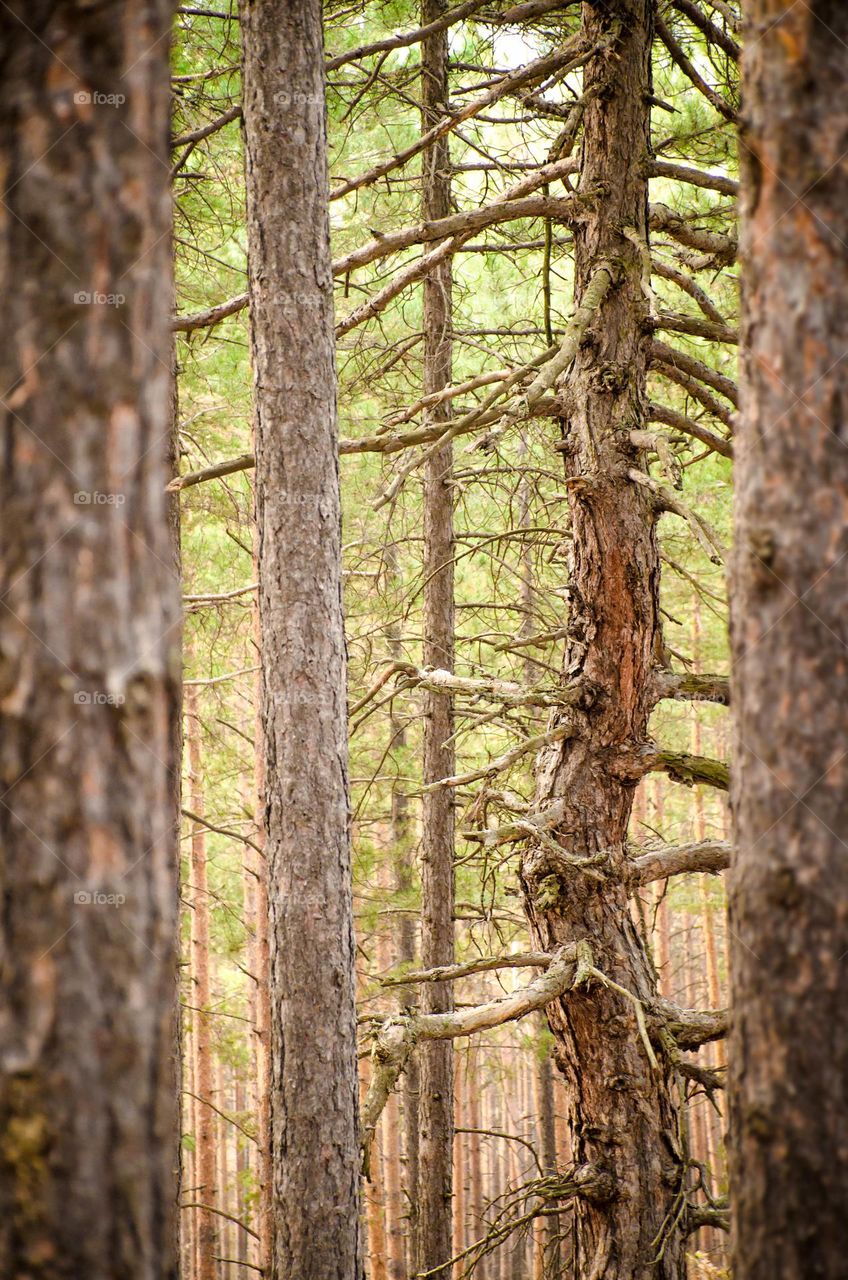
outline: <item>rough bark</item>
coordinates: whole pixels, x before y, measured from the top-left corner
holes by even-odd
[[[846,652],[848,455],[845,440],[845,387],[848,185],[844,154],[848,125],[848,8],[834,0],[794,6],[784,0],[751,0],[747,16],[742,147],[745,353],[737,479],[733,617],[735,858],[731,870],[732,1001],[736,1019],[730,1055],[735,1270],[739,1279],[835,1276],[846,1268],[848,1171],[845,1112],[848,1071],[848,1008],[843,991],[848,944],[848,793]]]
[[[427,1271],[447,1261],[452,1255],[453,1046],[446,1041],[422,1045],[420,1055],[418,1202],[415,1222],[417,1271]],[[453,447],[448,443],[434,451],[426,465],[424,483],[424,666],[453,670],[454,621],[453,520],[452,492],[449,486]],[[454,806],[452,792],[447,787],[424,793],[422,805],[422,961],[425,968],[451,963],[454,956]],[[451,260],[447,256],[425,277],[423,289],[424,366],[422,391],[425,397],[451,384]],[[454,731],[451,695],[428,690],[425,694],[423,782],[426,786],[452,775],[456,756],[448,740]],[[426,133],[444,118],[447,99],[448,48],[446,31],[423,40],[421,89],[422,129]],[[422,160],[422,220],[431,221],[446,217],[450,211],[449,143],[445,136],[425,150]],[[450,984],[427,984],[421,994],[423,1012],[441,1012],[452,1008],[453,996]],[[443,0],[422,0],[422,27],[438,19],[443,11]],[[448,420],[451,402],[434,404],[425,415],[429,424]],[[451,1268],[439,1273],[450,1280]]]
[[[4,297],[0,354],[2,566],[0,580],[0,1105],[0,1274],[19,1277],[163,1280],[176,1274],[177,1086],[175,1069],[178,888],[174,815],[179,593],[164,494],[172,423],[168,166],[168,3],[116,1],[95,9],[68,3],[13,2],[0,12],[0,168],[4,192],[0,223],[0,275]]]
[[[361,1274],[358,1192],[359,1165],[354,960],[348,819],[345,673],[332,293],[330,268],[321,12],[319,2],[248,0],[241,6],[251,335],[255,398],[256,484],[265,770],[265,844],[269,870],[271,1001],[271,1121],[273,1244],[272,1277],[281,1280],[353,1280]]]
[[[543,845],[527,847],[522,858],[522,879],[534,940],[544,948],[586,939],[599,969],[642,1001],[655,995],[654,974],[630,915],[622,880],[633,784],[616,775],[615,759],[646,738],[654,669],[661,657],[655,508],[646,487],[628,481],[628,473],[644,465],[629,436],[644,423],[648,302],[643,285],[648,236],[647,163],[650,154],[649,113],[652,4],[647,0],[617,0],[606,5],[583,5],[583,30],[589,44],[617,32],[613,50],[589,59],[584,74],[585,109],[580,188],[605,193],[574,232],[576,301],[596,308],[576,355],[558,384],[564,413],[563,459],[570,483],[573,548],[569,577],[570,606],[563,680],[585,682],[584,704],[556,714],[552,723],[571,725],[563,738],[543,751],[538,766],[536,808],[560,802],[563,815],[555,830],[558,842],[571,857],[606,851],[611,874],[600,884]],[[664,1059],[654,1069],[638,1033],[633,1004],[611,989],[583,984],[547,1009],[563,1076],[575,1163],[602,1170],[607,1191],[574,1201],[574,1274],[581,1279],[681,1278],[685,1269],[683,1240],[673,1209],[683,1176],[672,1084]]]

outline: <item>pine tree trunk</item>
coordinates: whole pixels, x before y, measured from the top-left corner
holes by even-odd
[[[386,1209],[388,1246],[388,1271],[390,1280],[406,1280],[405,1225],[402,1179],[401,1152],[401,1133],[398,1100],[397,1094],[393,1093],[388,1100],[382,1119],[383,1147],[385,1154]]]
[[[450,1040],[425,1042],[420,1050],[418,1203],[416,1207],[416,1267],[426,1272],[450,1259],[452,1242],[453,1050]],[[424,524],[424,665],[452,671],[454,631],[453,504],[450,477],[453,447],[446,443],[428,459],[425,469]],[[424,794],[422,808],[422,964],[429,968],[454,961],[454,815],[452,790],[441,788]],[[423,307],[424,349],[423,394],[441,391],[451,380],[451,262],[448,258],[425,279]],[[441,693],[425,693],[423,781],[425,786],[453,773],[454,751],[448,741],[453,731],[452,701]],[[441,119],[447,106],[448,33],[442,32],[422,41],[422,128],[425,132]],[[449,146],[446,138],[424,151],[422,182],[422,220],[445,218],[450,212]],[[450,984],[427,983],[420,996],[425,1014],[452,1008],[453,994]],[[425,26],[443,13],[443,0],[423,0],[420,20]],[[447,420],[450,410],[438,405],[427,414],[429,421]],[[439,1272],[443,1280],[451,1280],[451,1267]]]
[[[192,983],[192,1017],[194,1042],[197,1188],[191,1200],[208,1208],[195,1209],[197,1226],[196,1236],[197,1280],[214,1280],[218,1270],[214,1258],[219,1251],[219,1219],[214,1212],[218,1205],[216,1173],[216,1115],[211,1106],[215,1092],[211,1034],[210,919],[205,828],[199,822],[192,825],[190,845],[190,881],[192,906],[190,956]],[[189,687],[186,697],[191,811],[201,819],[204,815],[201,732],[196,687]]]
[[[844,839],[848,826],[848,691],[844,626],[848,601],[848,457],[845,444],[845,353],[848,348],[846,245],[848,238],[848,173],[843,162],[848,125],[848,7],[835,1],[799,5],[783,0],[751,0],[747,14],[743,135],[744,361],[742,426],[737,456],[736,531],[733,585],[735,859],[731,877],[732,1001],[735,1013],[730,1056],[733,1212],[737,1280],[831,1277],[845,1272],[848,1162],[845,1122],[845,1082],[848,1077],[848,1006],[844,991],[848,928],[848,861]]]
[[[556,1131],[554,1109],[553,1073],[550,1055],[545,1046],[535,1064],[535,1103],[538,1131],[538,1149],[545,1176],[555,1174],[557,1169]],[[543,1263],[539,1273],[544,1277],[558,1278],[560,1269],[560,1254],[558,1238],[561,1227],[559,1216],[544,1220],[539,1240]]]
[[[246,1221],[248,1216],[248,1207],[246,1193],[246,1179],[251,1170],[251,1149],[248,1141],[240,1136],[236,1139],[236,1163],[237,1191],[235,1212],[241,1221]],[[250,1238],[247,1231],[240,1226],[237,1230],[237,1260],[244,1270],[248,1269],[243,1265],[250,1262]],[[235,1082],[234,1105],[237,1113],[241,1118],[245,1113],[247,1101],[247,1093],[242,1073],[237,1071]]]
[[[385,1224],[385,1186],[383,1170],[383,1156],[380,1130],[378,1129],[369,1154],[369,1179],[364,1191],[368,1242],[367,1273],[370,1280],[388,1280],[387,1263],[387,1242]],[[370,1063],[366,1062],[367,1071],[362,1085],[367,1088],[367,1080],[370,1075]]]
[[[454,1138],[452,1244],[452,1251],[454,1256],[460,1253],[464,1247],[466,1208],[466,1157],[465,1134],[456,1132]],[[454,1063],[454,1125],[457,1130],[466,1125],[463,1092],[463,1080],[455,1056]]]
[[[568,712],[573,735],[543,753],[538,768],[536,807],[562,804],[557,840],[573,856],[605,852],[609,877],[602,886],[540,846],[525,850],[521,875],[535,943],[547,948],[586,939],[597,967],[640,999],[654,996],[654,973],[631,918],[622,873],[634,781],[621,762],[647,735],[653,669],[662,654],[658,593],[660,566],[655,532],[656,514],[648,490],[628,479],[628,469],[645,466],[628,433],[644,421],[647,301],[642,283],[647,237],[646,162],[650,153],[649,114],[652,5],[649,0],[614,0],[606,5],[583,5],[583,32],[589,42],[616,35],[614,52],[591,56],[584,73],[585,106],[580,191],[599,195],[574,231],[576,297],[583,301],[589,285],[612,281],[561,391],[564,416],[563,456],[571,494],[572,547],[565,680],[585,682],[585,709]],[[639,1036],[632,1005],[615,992],[596,986],[574,992],[548,1010],[558,1061],[565,1077],[575,1160],[596,1170],[597,1185],[575,1201],[575,1275],[610,1280],[679,1280],[685,1270],[682,1230],[672,1208],[685,1171],[673,1140],[677,1127],[673,1088],[666,1066],[653,1070]]]
[[[394,887],[400,901],[400,909],[396,931],[396,963],[413,968],[416,956],[416,922],[409,905],[415,881],[410,835],[410,814],[405,782],[402,777],[391,788],[391,843]],[[418,1195],[419,1149],[419,1107],[420,1085],[418,1052],[412,1052],[401,1080],[403,1135],[403,1188],[406,1200],[405,1211],[406,1229],[404,1243],[407,1271],[414,1271],[414,1260]],[[407,737],[405,720],[393,700],[390,705],[389,726],[393,767],[403,776],[406,764]],[[403,661],[405,656],[400,629],[395,618],[387,628],[388,650],[393,661]],[[396,545],[391,541],[385,552],[386,571],[394,587],[399,588],[402,584]],[[414,1007],[418,999],[416,987],[399,987],[397,993],[399,1008]]]
[[[269,882],[271,1002],[271,1122],[273,1241],[272,1280],[357,1280],[360,1273],[358,1098],[352,904],[348,819],[345,651],[341,595],[341,545],[321,9],[318,0],[246,0],[241,9],[252,355],[255,393],[256,489],[260,599],[266,838]]]
[[[38,6],[13,0],[0,11],[0,171],[3,175],[0,256],[3,304],[0,379],[3,464],[0,470],[0,895],[0,1274],[36,1280],[167,1280],[177,1268],[178,1085],[175,1069],[178,926],[178,854],[174,818],[179,669],[179,585],[164,492],[172,433],[170,212],[168,166],[170,5],[116,0],[105,11],[63,2]]]
[[[471,1130],[469,1146],[469,1160],[471,1208],[469,1238],[472,1243],[484,1235],[484,1212],[483,1143],[480,1131],[482,1124],[480,1103],[482,1083],[480,1052],[470,1047],[468,1057],[468,1125]],[[475,1280],[489,1280],[488,1258],[483,1257],[475,1268]]]
[[[229,1149],[232,1127],[224,1116],[218,1115],[216,1119],[216,1142],[218,1189],[218,1204],[225,1213],[233,1215],[233,1207],[229,1201],[230,1172]],[[228,1107],[227,1074],[224,1064],[219,1057],[216,1061],[216,1104],[220,1110],[226,1111]],[[220,1240],[219,1255],[229,1259],[234,1256],[233,1233],[233,1224],[227,1217],[221,1220],[219,1231]],[[216,1264],[218,1275],[224,1280],[229,1280],[230,1271],[229,1264]]]
[[[266,1275],[270,1274],[272,1249],[270,1099],[270,1043],[271,1039],[269,919],[268,912],[268,863],[265,854],[264,794],[265,749],[260,671],[256,676],[254,725],[252,809],[255,816],[253,842],[256,848],[245,847],[246,891],[246,920],[249,930],[249,961],[252,978],[250,1006],[252,1026],[253,1097],[256,1121],[256,1164],[257,1182],[255,1263]],[[262,653],[261,627],[258,599],[254,598],[252,609],[253,636],[258,656]],[[258,542],[254,520],[252,548],[255,580],[259,577]]]

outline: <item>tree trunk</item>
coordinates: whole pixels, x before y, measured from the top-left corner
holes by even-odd
[[[462,1252],[465,1246],[466,1194],[466,1155],[465,1134],[455,1131],[454,1139],[452,1238],[452,1252],[454,1256]],[[454,1062],[454,1123],[456,1130],[466,1126],[462,1075],[457,1068],[456,1056]]]
[[[609,285],[560,393],[564,412],[563,458],[569,483],[573,541],[569,582],[570,606],[564,678],[584,682],[584,706],[569,713],[572,735],[544,752],[539,760],[536,805],[562,805],[556,838],[568,855],[606,854],[607,880],[600,884],[542,846],[526,848],[521,865],[525,899],[535,942],[548,950],[562,943],[587,940],[597,968],[643,1001],[655,995],[654,973],[630,915],[622,874],[634,779],[618,766],[623,755],[647,738],[653,670],[662,654],[658,603],[659,559],[655,534],[656,512],[646,489],[628,479],[628,469],[645,466],[628,433],[643,423],[646,370],[644,264],[647,242],[646,162],[650,154],[649,113],[652,4],[647,0],[616,0],[605,5],[583,5],[583,33],[591,44],[618,31],[612,51],[591,57],[583,73],[585,106],[580,189],[599,196],[574,229],[576,300],[586,302]],[[558,1062],[565,1075],[575,1161],[593,1167],[598,1179],[575,1203],[575,1275],[581,1278],[675,1280],[685,1273],[682,1229],[673,1209],[684,1171],[676,1145],[676,1112],[667,1065],[653,1070],[639,1036],[632,1004],[614,991],[595,985],[574,991],[548,1010]]]
[[[271,1122],[273,1241],[272,1280],[353,1280],[360,1275],[358,1100],[353,932],[348,818],[345,668],[332,291],[330,263],[321,7],[317,1],[246,0],[241,9],[252,356],[255,388],[256,496],[260,593],[263,734],[265,742],[265,843],[269,873],[271,1001]]]
[[[731,1054],[732,1183],[737,1278],[835,1277],[845,1271],[848,1146],[845,1139],[845,1082],[848,1077],[848,1005],[844,997],[845,954],[848,949],[848,862],[844,838],[848,825],[848,693],[845,634],[848,599],[848,457],[844,442],[848,197],[844,152],[848,121],[848,8],[835,0],[795,6],[785,0],[750,0],[744,91],[744,333],[746,344],[741,440],[738,448],[733,612],[735,857],[731,880],[732,1002],[735,1012]]]
[[[219,1251],[219,1228],[221,1220],[214,1214],[218,1205],[216,1171],[216,1112],[212,1109],[214,1069],[210,1019],[211,997],[210,966],[210,918],[207,868],[206,829],[198,822],[192,825],[190,850],[191,926],[190,959],[192,981],[191,1014],[193,1029],[196,1129],[195,1127],[197,1186],[191,1200],[207,1207],[195,1210],[197,1226],[196,1237],[197,1280],[215,1280],[217,1265],[213,1259]],[[196,687],[189,687],[186,698],[191,810],[201,819],[204,815],[204,799],[202,781],[201,727]]]
[[[382,1129],[385,1157],[386,1206],[388,1247],[388,1271],[390,1280],[406,1280],[407,1274],[405,1244],[405,1220],[402,1190],[401,1139],[398,1097],[394,1092],[388,1100],[382,1120]]]
[[[479,1240],[485,1233],[484,1220],[483,1140],[480,1132],[482,1121],[480,1103],[482,1084],[481,1060],[479,1050],[470,1047],[468,1054],[467,1109],[468,1125],[471,1130],[469,1146],[470,1194],[471,1207],[469,1237],[470,1243]],[[475,1280],[488,1280],[488,1259],[484,1256],[475,1268]]]
[[[396,963],[413,968],[416,954],[416,922],[410,906],[415,880],[410,834],[409,802],[403,777],[406,766],[407,737],[405,720],[393,700],[390,705],[389,726],[393,766],[401,776],[393,785],[391,797],[391,851],[395,890],[399,900],[400,910],[396,932]],[[414,1272],[414,1259],[418,1196],[419,1156],[419,1107],[420,1087],[419,1054],[412,1052],[401,1081],[404,1161],[403,1167],[404,1215],[406,1226],[403,1242],[407,1271]],[[386,630],[392,661],[402,661],[405,657],[399,624],[394,618]],[[396,546],[392,541],[387,548],[385,558],[387,574],[398,588],[402,585]],[[399,1008],[415,1007],[418,997],[416,987],[399,987],[397,993]]]
[[[235,1212],[241,1221],[246,1221],[249,1213],[246,1192],[246,1180],[251,1170],[250,1156],[251,1156],[250,1142],[242,1137],[236,1137],[236,1180],[237,1194],[235,1198],[236,1207]],[[243,1270],[249,1269],[245,1266],[250,1260],[250,1237],[244,1227],[238,1227],[237,1232],[237,1260]],[[240,1119],[246,1113],[247,1095],[243,1078],[240,1071],[236,1073],[234,1100],[235,1109]]]
[[[420,1048],[419,1153],[418,1200],[416,1218],[416,1267],[423,1272],[445,1263],[452,1255],[452,1241],[453,1049],[450,1040],[427,1042]],[[424,665],[453,671],[454,604],[453,593],[453,500],[449,482],[452,462],[452,445],[444,444],[426,462],[424,508]],[[424,793],[422,809],[422,964],[427,968],[450,963],[454,960],[454,814],[452,790],[444,788]],[[423,307],[424,349],[423,395],[439,391],[451,383],[451,263],[449,257],[425,277]],[[452,774],[454,765],[452,701],[442,693],[425,693],[423,781],[426,786]],[[425,133],[443,117],[447,102],[448,36],[445,30],[422,41],[422,128]],[[427,221],[446,217],[450,211],[449,147],[446,137],[423,152],[422,219]],[[424,1014],[452,1009],[452,985],[427,983],[420,996]],[[422,25],[435,21],[444,10],[442,0],[422,0]],[[430,422],[448,419],[450,409],[438,405],[425,415]],[[439,1272],[443,1280],[450,1280],[451,1267]]]
[[[367,1271],[370,1280],[388,1280],[387,1259],[387,1242],[385,1220],[385,1184],[383,1168],[382,1134],[379,1126],[369,1151],[369,1179],[364,1189],[365,1209],[368,1242]],[[370,1072],[370,1062],[366,1061],[362,1088],[366,1089]]]
[[[116,0],[104,10],[66,3],[36,6],[13,0],[0,13],[0,165],[4,187],[0,243],[3,308],[0,378],[3,463],[0,473],[0,600],[0,893],[0,1274],[14,1277],[161,1280],[176,1275],[178,1088],[175,1069],[178,920],[178,852],[174,823],[179,664],[179,586],[164,492],[172,430],[168,160],[170,5]]]
[[[256,1205],[256,1264],[266,1275],[270,1274],[272,1249],[270,1099],[270,1051],[271,1029],[270,991],[270,952],[268,906],[268,863],[265,854],[264,791],[265,750],[260,670],[256,675],[254,690],[255,703],[254,724],[252,807],[255,817],[254,848],[245,847],[246,889],[246,922],[250,931],[249,960],[252,977],[250,1007],[252,1023],[251,1040],[256,1131],[257,1200]],[[258,598],[254,597],[252,612],[253,635],[257,656],[261,655],[262,647]],[[258,541],[254,519],[252,547],[255,581],[259,579]]]
[[[534,1076],[535,1100],[538,1134],[537,1146],[544,1174],[548,1176],[557,1173],[556,1126],[555,1122],[553,1078],[551,1058],[547,1046],[543,1044],[537,1051]],[[543,1220],[538,1242],[542,1257],[542,1265],[538,1271],[545,1280],[549,1277],[558,1280],[561,1268],[559,1242],[561,1226],[559,1215]]]

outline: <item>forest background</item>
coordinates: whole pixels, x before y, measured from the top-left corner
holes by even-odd
[[[234,1277],[263,1264],[261,1136],[267,1083],[261,986],[268,953],[264,935],[255,746],[258,668],[252,478],[252,405],[246,297],[246,231],[236,15],[186,7],[179,10],[173,63],[178,395],[186,669],[183,864],[183,1263],[186,1276]],[[425,552],[423,536],[427,404],[422,403],[423,290],[415,276],[401,289],[402,274],[432,245],[396,234],[421,222],[421,41],[394,38],[421,25],[421,12],[405,3],[333,3],[325,7],[333,260],[335,273],[358,997],[364,1053],[372,1020],[416,1000],[416,987],[390,985],[420,962]],[[653,711],[649,738],[662,747],[635,792],[629,838],[633,859],[692,845],[706,848],[716,869],[727,860],[726,773],[688,759],[724,762],[728,755],[726,550],[730,542],[737,294],[735,227],[738,15],[730,4],[662,3],[652,58],[651,248],[643,289],[655,332],[649,381],[651,477],[670,504],[659,525],[664,660],[684,677],[711,674],[712,684],[681,681]],[[559,456],[561,418],[551,409],[496,425],[474,422],[455,439],[452,477],[455,585],[455,941],[457,962],[532,952],[517,885],[519,849],[502,832],[533,807],[535,741],[544,735],[568,637],[569,495]],[[449,132],[450,197],[453,251],[451,414],[460,421],[503,385],[561,340],[573,311],[569,165],[525,195],[527,211],[462,223],[462,214],[491,209],[523,179],[579,153],[582,66],[576,57],[512,85],[509,75],[561,49],[579,29],[580,5],[537,2],[515,8],[467,3],[447,31],[450,109],[479,104]],[[472,1267],[485,1280],[546,1279],[573,1273],[570,1211],[543,1216],[540,1184],[574,1157],[550,1031],[534,1016],[455,1044],[452,1235],[457,1277]],[[662,994],[686,1009],[723,1009],[727,1002],[727,937],[722,880],[701,872],[654,879],[647,874],[630,898],[633,921],[648,945]],[[725,1053],[719,1041],[684,1055],[696,1070],[681,1079],[686,1208],[695,1214],[686,1247],[692,1276],[727,1275],[725,1117],[721,1089]],[[417,1098],[411,1069],[378,1121],[364,1201],[369,1276],[397,1280],[410,1274],[417,1193]],[[467,976],[456,988],[459,1008],[517,989],[526,969]]]

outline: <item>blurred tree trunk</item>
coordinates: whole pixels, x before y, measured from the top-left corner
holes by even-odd
[[[547,1044],[543,1044],[537,1048],[534,1077],[538,1140],[538,1149],[544,1173],[547,1177],[557,1172],[557,1154],[552,1061]],[[558,1280],[560,1269],[560,1252],[558,1240],[561,1225],[559,1215],[544,1219],[538,1241],[543,1263],[538,1273],[546,1280],[549,1276]]]
[[[454,1141],[452,1248],[454,1256],[460,1253],[464,1247],[466,1209],[466,1146],[464,1133],[455,1132]],[[466,1124],[463,1090],[463,1078],[465,1073],[460,1071],[455,1055],[454,1062],[454,1124],[457,1131]]]
[[[403,1201],[403,1189],[401,1155],[401,1129],[397,1094],[393,1093],[387,1103],[382,1119],[382,1125],[386,1194],[386,1206],[388,1249],[388,1271],[390,1280],[406,1280],[405,1223],[405,1207]]]
[[[256,478],[265,781],[265,844],[268,867],[272,1036],[270,1074],[273,1239],[272,1280],[357,1280],[361,1272],[359,1213],[359,1158],[353,932],[348,818],[345,650],[341,595],[341,546],[321,8],[317,1],[246,0],[241,9],[251,332],[255,402]]]
[[[396,962],[407,967],[414,967],[416,951],[416,921],[411,904],[415,882],[408,796],[406,792],[407,740],[405,719],[393,700],[390,706],[389,727],[393,766],[399,777],[392,787],[391,802],[391,845],[394,886],[399,902],[399,912],[396,933]],[[412,1052],[401,1080],[404,1155],[403,1166],[403,1188],[406,1199],[404,1243],[407,1270],[414,1271],[415,1227],[418,1199],[419,1139],[419,1103],[420,1085],[418,1052]],[[386,569],[394,587],[401,588],[402,580],[396,545],[392,540],[385,550]],[[402,661],[405,657],[400,629],[394,617],[386,631],[392,661]],[[417,990],[412,987],[399,987],[397,994],[399,1008],[414,1007],[417,1002]]]
[[[655,974],[630,914],[625,877],[627,831],[635,782],[624,761],[647,738],[654,670],[663,656],[658,594],[660,566],[656,535],[657,511],[651,493],[628,474],[647,465],[629,433],[644,423],[646,363],[647,163],[651,154],[650,115],[653,4],[648,0],[613,0],[603,5],[583,5],[583,33],[589,45],[609,39],[614,49],[590,56],[585,68],[580,192],[599,194],[574,229],[576,302],[594,305],[594,318],[560,388],[563,417],[562,457],[570,487],[571,541],[568,634],[562,679],[583,682],[583,707],[562,713],[571,735],[542,752],[538,761],[536,807],[562,806],[555,837],[568,854],[584,858],[602,850],[612,873],[602,885],[560,859],[544,844],[529,846],[522,857],[522,881],[535,944],[547,948],[586,939],[599,968],[634,995],[648,1001],[655,995]],[[654,1070],[639,1036],[633,1006],[619,994],[598,986],[573,992],[547,1010],[565,1080],[575,1161],[591,1169],[598,1180],[574,1201],[576,1276],[622,1280],[679,1280],[685,1274],[684,1225],[675,1208],[685,1169],[667,1136],[677,1131],[675,1092],[668,1062]]]
[[[387,1243],[385,1217],[385,1183],[383,1169],[382,1133],[379,1128],[371,1147],[369,1167],[370,1175],[365,1191],[368,1238],[368,1275],[371,1280],[387,1280]]]
[[[247,1178],[251,1171],[251,1143],[239,1134],[236,1140],[236,1182],[237,1190],[235,1214],[243,1222],[248,1219]],[[237,1070],[234,1089],[234,1106],[240,1121],[247,1109],[247,1093],[242,1073]],[[237,1230],[237,1261],[242,1267],[250,1261],[250,1238],[247,1231],[240,1226]]]
[[[848,123],[848,7],[836,0],[800,5],[783,0],[752,0],[747,9],[743,134],[744,364],[742,421],[737,459],[736,528],[733,590],[735,860],[731,878],[732,971],[731,1118],[735,1273],[740,1280],[835,1276],[845,1270],[848,1169],[844,1086],[848,1075],[848,1006],[844,991],[848,928],[848,754],[848,690],[845,631],[848,602],[848,455],[846,445],[848,174],[844,160]]]
[[[190,1199],[206,1207],[196,1209],[196,1280],[215,1280],[217,1268],[214,1258],[219,1252],[219,1229],[221,1220],[214,1214],[218,1204],[216,1173],[216,1115],[212,1108],[214,1067],[209,1013],[211,1005],[210,960],[210,919],[205,826],[199,821],[192,824],[190,842],[191,934],[190,947],[195,1093],[195,1131],[197,1186]],[[191,811],[201,820],[204,816],[201,728],[196,687],[190,686],[186,694],[186,707]]]
[[[0,935],[0,1274],[37,1280],[167,1280],[177,1270],[178,1087],[175,1068],[178,923],[178,858],[174,806],[178,783],[179,582],[165,493],[173,432],[169,162],[169,4],[113,0],[104,10],[64,2],[35,7],[12,0],[0,12],[0,163],[4,191],[0,230],[3,306],[0,380],[3,465],[0,474],[0,796],[0,889],[4,903]]]
[[[265,747],[262,711],[261,659],[254,686],[254,715],[253,772],[250,807],[254,816],[253,847],[245,846],[246,921],[249,931],[249,961],[252,978],[250,1007],[252,1026],[251,1036],[253,1101],[256,1120],[256,1167],[257,1185],[256,1220],[256,1264],[269,1276],[271,1268],[272,1238],[271,1189],[272,1183],[270,1123],[270,1045],[271,1039],[269,922],[268,909],[268,865],[265,853],[264,795]],[[258,597],[254,597],[252,608],[253,639],[258,659],[262,653],[261,628]],[[259,579],[258,536],[254,517],[252,546],[255,581]]]
[[[467,1094],[468,1106],[467,1110],[468,1126],[471,1130],[469,1137],[469,1158],[471,1209],[469,1235],[469,1243],[481,1238],[484,1233],[484,1203],[483,1154],[481,1133],[482,1121],[480,1102],[482,1083],[481,1061],[479,1050],[469,1046],[468,1059]],[[484,1257],[475,1268],[475,1280],[488,1280],[489,1271],[488,1259]]]
[[[453,1050],[450,1040],[427,1042],[420,1047],[419,1158],[416,1216],[416,1268],[424,1272],[444,1263],[452,1256]],[[449,485],[453,447],[448,443],[433,452],[424,467],[424,665],[453,671],[454,641],[453,495]],[[422,961],[425,968],[446,964],[454,960],[454,811],[452,790],[444,788],[424,793],[422,807]],[[450,384],[452,367],[451,310],[452,267],[449,257],[425,278],[423,306],[424,351],[423,394],[437,392]],[[423,782],[426,786],[452,774],[454,766],[452,699],[429,690],[425,695]],[[448,43],[446,30],[422,41],[422,130],[426,132],[445,115],[448,92]],[[447,217],[450,212],[450,159],[446,137],[426,150],[422,158],[422,218],[426,221]],[[438,1012],[453,1008],[452,985],[427,983],[420,994],[423,1013]],[[446,7],[441,0],[422,0],[422,26],[436,20]],[[437,405],[425,415],[430,422],[449,419],[449,408]],[[452,1268],[439,1272],[443,1280],[450,1280]]]

